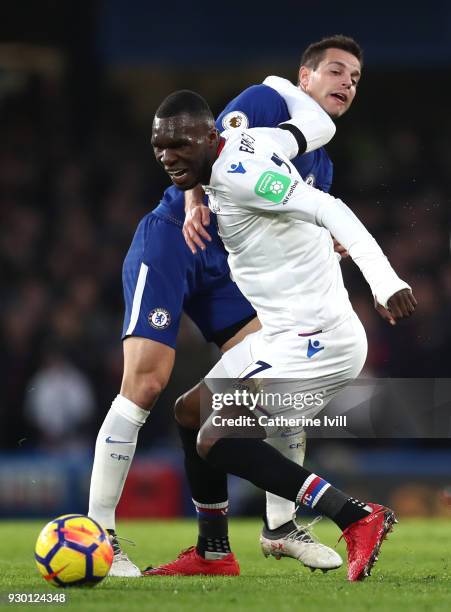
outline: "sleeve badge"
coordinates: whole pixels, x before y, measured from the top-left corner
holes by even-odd
[[[222,122],[223,130],[240,128],[241,129],[247,129],[249,125],[249,120],[246,114],[240,111],[233,111],[228,113],[223,117]]]

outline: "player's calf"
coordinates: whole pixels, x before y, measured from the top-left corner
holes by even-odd
[[[227,517],[228,507],[227,474],[221,470],[215,469],[199,456],[196,449],[197,430],[189,429],[178,424],[178,429],[185,456],[185,469],[197,515],[198,523],[198,539],[195,553],[208,560],[220,560],[225,557],[231,552],[228,537],[228,521]],[[186,562],[185,557],[183,561],[183,568]]]

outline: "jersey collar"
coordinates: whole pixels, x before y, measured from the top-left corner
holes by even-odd
[[[216,158],[218,158],[222,152],[223,149],[226,143],[226,139],[222,137],[220,137],[220,139],[216,154]]]

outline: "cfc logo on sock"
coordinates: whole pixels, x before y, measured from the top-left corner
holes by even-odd
[[[116,453],[112,453],[111,452],[110,457],[118,461],[122,461],[121,460],[125,461],[129,461],[130,457],[128,455],[124,455]]]

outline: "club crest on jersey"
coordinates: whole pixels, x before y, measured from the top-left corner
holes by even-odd
[[[233,111],[228,113],[223,117],[222,121],[222,125],[225,130],[230,129],[234,129],[238,128],[245,129],[249,126],[249,122],[248,118],[244,112],[238,111]]]
[[[280,203],[286,194],[291,184],[291,180],[289,177],[273,171],[265,171],[260,177],[253,191],[259,196],[274,203]]]
[[[232,165],[231,163],[231,169],[226,172],[230,173],[239,174],[243,174],[247,172],[240,161],[238,164],[233,163]]]
[[[149,313],[148,317],[148,321],[151,326],[156,329],[160,330],[165,329],[170,325],[171,321],[171,317],[169,311],[163,308],[155,308]]]

